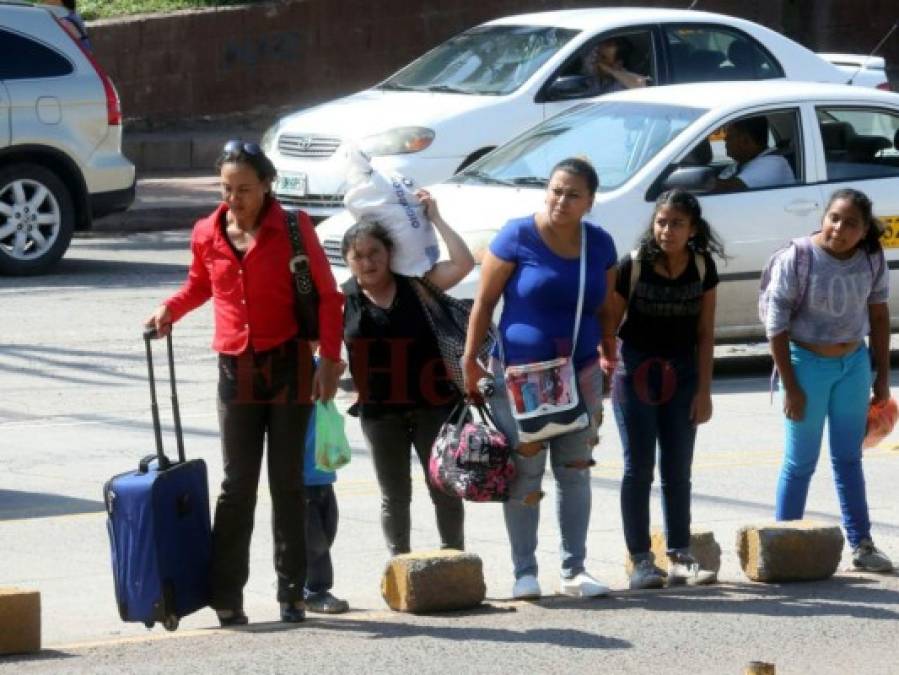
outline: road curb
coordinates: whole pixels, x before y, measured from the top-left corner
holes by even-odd
[[[197,220],[207,215],[212,207],[185,206],[187,207],[155,208],[135,209],[109,215],[94,221],[91,230],[77,233],[79,237],[106,236],[113,234],[129,234],[137,232],[144,232],[170,230],[187,230],[192,228]]]

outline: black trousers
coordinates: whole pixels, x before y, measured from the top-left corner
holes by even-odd
[[[306,429],[311,411],[311,357],[305,344],[292,340],[277,348],[263,353],[246,353],[239,356],[220,356],[218,409],[222,440],[224,479],[216,506],[213,528],[212,607],[216,609],[237,609],[243,607],[243,589],[249,577],[249,551],[264,444],[267,439],[267,466],[271,498],[274,547],[274,565],[278,579],[277,600],[283,602],[302,601],[306,570],[304,524],[303,458]]]
[[[442,548],[464,550],[464,512],[462,500],[448,495],[434,488],[428,478],[428,467],[431,448],[441,427],[451,412],[451,407],[419,408],[367,418],[363,412],[361,423],[363,433],[371,449],[374,466],[381,492],[381,522],[388,549],[392,556],[410,552],[410,511],[412,492],[410,446],[414,447],[424,472],[435,513]]]

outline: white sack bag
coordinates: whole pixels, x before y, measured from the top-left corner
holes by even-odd
[[[347,150],[347,188],[344,198],[344,204],[356,220],[377,221],[387,229],[394,243],[391,259],[391,268],[394,272],[408,276],[422,276],[434,266],[439,256],[439,246],[436,233],[415,193],[415,182],[398,174],[384,175],[372,167],[367,156],[356,148]]]

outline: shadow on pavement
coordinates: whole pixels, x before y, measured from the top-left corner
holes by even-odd
[[[497,614],[513,614],[518,610],[513,607],[502,607],[486,604],[472,610],[416,615],[397,613],[395,621],[353,619],[346,615],[339,619],[316,615],[314,621],[301,624],[287,624],[275,622],[259,623],[237,629],[241,632],[262,633],[276,633],[305,627],[328,631],[365,634],[369,639],[424,638],[449,640],[459,644],[466,640],[473,640],[519,644],[523,643],[542,644],[583,649],[623,649],[633,647],[628,641],[575,629],[540,628],[522,631],[485,627],[481,625],[469,626],[455,624],[460,619]]]
[[[737,614],[743,616],[767,616],[781,618],[798,618],[832,616],[841,616],[870,620],[896,621],[899,617],[899,591],[883,587],[876,578],[837,576],[825,581],[772,584],[732,584],[657,591],[632,592],[594,601],[575,600],[559,597],[540,603],[547,609],[567,609],[583,611],[617,611],[630,609],[687,614]],[[883,605],[897,607],[891,609]]]
[[[89,500],[44,493],[26,492],[0,489],[0,521],[18,520],[42,518],[76,514],[96,513],[105,511],[105,505],[100,501]]]
[[[77,658],[77,656],[69,653],[51,649],[42,649],[40,652],[29,654],[0,655],[0,667],[8,664],[65,659]]]
[[[448,640],[461,645],[467,640],[506,643],[519,645],[524,644],[548,645],[581,649],[628,649],[634,647],[630,641],[576,629],[536,628],[522,631],[480,626],[443,625],[411,623],[404,617],[400,622],[343,619],[339,620],[317,620],[314,627],[328,630],[367,634],[370,639],[423,638]],[[452,620],[458,618],[457,613],[446,615],[421,617],[430,620]]]
[[[121,361],[136,362],[144,359],[140,353],[133,353],[52,348],[36,345],[19,344],[0,346],[0,371],[22,374],[27,374],[44,379],[75,384],[95,384],[109,381],[123,383],[137,382],[146,379],[145,375],[121,372],[120,365]],[[91,359],[107,359],[105,363],[91,363]],[[109,362],[114,355],[115,360],[111,366]]]
[[[170,281],[174,283],[181,282],[185,278],[188,268],[187,264],[159,263],[140,261],[73,259],[64,259],[54,267],[54,274],[40,276],[0,278],[0,291],[79,287],[92,286],[103,289],[131,288],[147,286],[150,278],[155,283]]]

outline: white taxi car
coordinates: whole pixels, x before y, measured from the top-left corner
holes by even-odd
[[[716,336],[722,340],[752,339],[763,336],[757,317],[757,290],[761,271],[770,254],[793,238],[818,230],[828,196],[837,188],[854,187],[868,193],[888,230],[884,240],[891,276],[899,266],[899,95],[872,89],[823,84],[776,81],[677,85],[615,93],[577,107],[539,125],[507,143],[447,181],[430,187],[446,220],[463,235],[478,259],[495,233],[508,219],[541,209],[549,173],[556,162],[568,156],[587,156],[597,169],[602,183],[589,219],[605,227],[613,236],[620,255],[631,249],[650,222],[654,200],[666,187],[681,186],[700,194],[704,215],[721,236],[732,259],[719,265],[720,278]],[[726,193],[708,193],[718,172],[733,162],[725,152],[721,128],[740,118],[765,116],[769,129],[769,151],[783,155],[793,170],[795,180],[762,188]],[[353,220],[346,211],[321,223],[317,231],[339,280],[349,275],[340,256],[340,239]],[[478,266],[453,292],[471,298],[477,286]],[[899,327],[899,293],[893,293],[890,302],[894,329]]]
[[[818,55],[834,65],[846,74],[848,82],[857,85],[871,87],[890,91],[891,87],[886,72],[886,62],[884,58],[879,56],[870,56],[855,54],[831,53],[819,53]]]
[[[341,145],[352,140],[374,158],[375,167],[386,172],[398,172],[423,184],[444,180],[490,150],[528,128],[597,93],[593,78],[585,75],[585,64],[596,45],[614,40],[624,68],[656,85],[701,81],[778,79],[845,83],[848,76],[801,45],[761,25],[729,16],[695,11],[652,8],[603,8],[554,11],[501,18],[470,29],[443,43],[374,88],[289,115],[266,132],[262,144],[280,172],[275,191],[284,206],[302,208],[315,218],[333,214],[343,206],[345,170]]]

